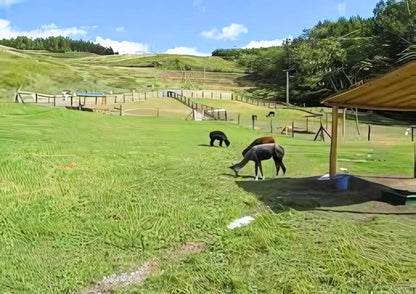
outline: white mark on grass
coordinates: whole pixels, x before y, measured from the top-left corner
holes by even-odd
[[[144,282],[157,268],[156,262],[146,262],[143,266],[139,268],[135,271],[130,273],[112,274],[111,276],[105,277],[99,282],[78,293],[81,294],[91,294],[106,293],[111,292],[119,288],[137,284]]]
[[[249,224],[250,222],[254,220],[254,218],[250,216],[244,216],[244,217],[237,219],[232,222],[227,226],[229,229],[233,229],[245,225]]]

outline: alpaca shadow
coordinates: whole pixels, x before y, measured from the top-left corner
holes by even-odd
[[[290,208],[302,211],[307,210],[317,210],[372,214],[416,214],[416,206],[403,206],[406,201],[406,196],[412,192],[401,190],[396,190],[386,186],[367,181],[357,177],[349,176],[347,189],[341,191],[336,180],[318,180],[318,177],[298,178],[278,178],[262,181],[237,181],[236,184],[248,192],[260,195],[260,199],[275,212],[281,212]]]
[[[220,174],[223,176],[231,177],[232,178],[237,178],[250,179],[254,180],[255,178],[255,176],[244,175],[240,175],[237,177],[234,175],[236,174],[225,173]]]
[[[214,145],[212,146],[208,144],[200,144],[197,146],[206,147],[221,147],[219,146]]]

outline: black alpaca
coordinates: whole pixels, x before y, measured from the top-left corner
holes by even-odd
[[[275,112],[274,111],[270,111],[266,116],[267,117],[273,116],[274,117],[275,116]]]
[[[285,151],[282,146],[273,144],[266,144],[256,145],[251,148],[245,155],[242,161],[238,163],[231,166],[230,167],[235,173],[238,177],[238,173],[250,160],[255,162],[255,179],[258,180],[259,174],[264,179],[265,179],[262,168],[261,161],[273,158],[275,164],[276,170],[276,177],[278,174],[281,167],[285,175],[286,168],[282,161],[284,156]]]
[[[224,141],[227,146],[227,148],[230,144],[230,142],[225,134],[221,131],[213,131],[209,134],[210,140],[210,146],[214,146],[214,142],[215,140],[219,140],[219,146],[221,146],[222,148],[222,144]]]

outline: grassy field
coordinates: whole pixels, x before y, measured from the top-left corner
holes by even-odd
[[[63,90],[78,91],[100,91],[118,93],[130,92],[134,89],[138,91],[172,88],[187,88],[191,87],[220,90],[242,89],[250,84],[244,80],[245,75],[243,69],[234,62],[226,61],[216,57],[207,58],[187,56],[165,55],[145,56],[141,57],[124,55],[104,56],[98,56],[93,54],[72,52],[66,53],[52,53],[44,51],[23,51],[0,46],[0,101],[13,101],[16,90],[20,89],[24,91],[52,94],[60,94]],[[186,83],[181,68],[189,68],[186,74],[188,78]],[[206,70],[203,74],[204,65]]]
[[[252,163],[244,169],[237,180],[227,166],[241,160],[241,151],[255,138],[269,133],[228,122],[209,121],[195,122],[173,115],[162,117],[121,117],[27,105],[1,103],[0,108],[0,139],[2,143],[0,165],[0,293],[70,293],[80,291],[110,274],[134,271],[151,259],[157,264],[151,275],[144,283],[114,290],[115,293],[412,293],[416,276],[416,219],[414,215],[400,215],[377,213],[353,213],[317,210],[315,206],[299,209],[289,204],[281,205],[279,199],[296,190],[316,198],[314,187],[303,184],[306,178],[327,173],[329,142],[313,142],[310,137],[274,135],[286,151],[284,162],[288,170],[286,176],[259,182],[246,178],[253,175]],[[339,149],[339,157],[354,174],[411,176],[412,172],[412,145],[404,138],[397,141],[394,147],[380,140],[364,144],[360,140],[344,142]],[[228,148],[210,148],[208,134],[217,128],[228,133],[231,144]],[[178,250],[182,242],[203,242],[205,251],[187,255]],[[232,220],[246,215],[257,216],[249,226],[231,230],[226,227]],[[169,108],[182,109],[174,102],[163,99],[129,107],[162,107],[157,103],[172,103]],[[273,177],[274,169],[272,161],[264,162],[266,178]],[[346,206],[346,211],[358,206],[365,211],[373,202]],[[327,196],[341,198],[346,196],[331,190]],[[371,160],[354,162],[368,154],[373,155]],[[280,112],[289,119],[297,113]],[[226,108],[229,102],[220,102]]]

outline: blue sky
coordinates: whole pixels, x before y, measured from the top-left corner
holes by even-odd
[[[304,29],[311,28],[320,20],[336,20],[342,16],[348,17],[355,15],[370,17],[379,0],[221,0],[180,0],[172,1],[150,0],[111,0],[54,0],[0,0],[0,39],[25,35],[31,37],[43,37],[61,35],[100,43],[105,46],[110,46],[121,53],[137,53],[141,52],[172,53],[198,55],[210,55],[213,50],[220,48],[233,48],[266,47],[279,44],[286,38],[299,36]]]

